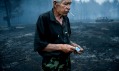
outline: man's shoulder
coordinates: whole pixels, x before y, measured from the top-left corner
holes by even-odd
[[[46,11],[48,12],[43,12],[45,13],[40,14],[40,17],[43,17],[41,18],[45,17],[45,18],[50,16],[50,11]]]

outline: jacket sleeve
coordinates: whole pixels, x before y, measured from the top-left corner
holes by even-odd
[[[68,23],[68,27],[69,37],[71,34],[71,30],[69,18],[67,16]]]
[[[39,16],[38,20],[37,21],[35,31],[34,44],[34,51],[41,51],[49,44],[44,38],[44,33],[45,35],[44,28],[44,23],[42,17],[43,16]]]

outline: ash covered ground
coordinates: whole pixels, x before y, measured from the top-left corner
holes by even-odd
[[[72,33],[71,40],[77,43],[83,47],[84,49],[84,53],[81,55],[73,54],[72,52],[71,57],[72,67],[72,71],[119,71],[119,24],[118,22],[110,23],[82,23],[74,22],[76,23],[72,23],[71,27],[72,29]],[[7,30],[7,28],[3,27],[0,28],[0,67],[1,71],[41,71],[41,60],[42,60],[41,56],[37,55],[39,54],[33,51],[34,46],[33,48],[34,33],[35,25],[31,24],[33,25],[20,25],[11,30]]]

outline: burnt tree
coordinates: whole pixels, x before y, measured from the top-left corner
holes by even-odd
[[[11,23],[11,19],[16,17],[22,14],[22,12],[20,8],[21,2],[21,0],[1,0],[0,5],[0,7],[1,11],[0,12],[3,12],[5,13],[5,16],[3,18],[7,23],[8,28],[11,28],[12,24]]]

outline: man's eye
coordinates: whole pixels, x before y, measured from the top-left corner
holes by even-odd
[[[68,5],[68,3],[64,3],[64,5]]]
[[[70,5],[72,3],[64,3],[64,5]]]

